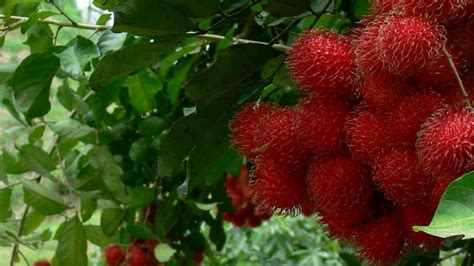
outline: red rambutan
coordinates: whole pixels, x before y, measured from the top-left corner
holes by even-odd
[[[393,144],[394,137],[389,129],[388,117],[381,113],[370,110],[363,110],[359,107],[353,116],[349,118],[346,124],[347,138],[347,144],[349,147],[352,155],[357,159],[372,165],[376,157]]]
[[[37,261],[32,265],[37,266],[51,266],[51,263],[49,261],[45,260],[41,260]]]
[[[106,249],[104,255],[107,266],[119,266],[125,259],[125,255],[122,250],[118,245],[109,245]]]
[[[429,117],[438,109],[442,107],[442,99],[438,94],[430,90],[426,91],[423,91],[412,93],[400,99],[400,101],[391,111],[390,120],[390,124],[394,132],[395,140],[397,143],[415,144],[418,133],[422,125],[426,120]]]
[[[404,239],[401,228],[397,219],[393,214],[384,214],[384,215],[362,226],[354,231],[357,233],[356,240],[356,245],[360,247],[360,251],[359,252],[360,256],[368,260],[375,265],[388,265],[399,260],[402,255],[402,251],[404,243]]]
[[[288,64],[292,74],[301,89],[305,91],[313,94],[329,96],[337,95],[342,96],[347,96],[351,94],[351,90],[356,79],[356,69],[352,45],[347,37],[330,32],[317,30],[312,30],[304,33],[295,41],[288,57]]]
[[[423,202],[426,198],[429,188],[429,179],[424,173],[422,168],[418,164],[418,159],[414,149],[410,147],[398,146],[377,158],[374,170],[374,174],[373,178],[387,198],[398,206],[402,206],[415,203],[413,202]]]
[[[433,210],[436,210],[443,195],[449,185],[453,180],[452,178],[450,179],[439,179],[433,180],[431,187],[431,206]]]
[[[405,82],[392,78],[374,77],[370,77],[366,80],[365,80],[359,90],[363,98],[365,104],[377,110],[385,111],[389,109],[399,101],[401,97],[405,95],[409,92],[415,90],[411,85]]]
[[[257,211],[263,213],[270,213],[274,212],[281,213],[292,213],[298,210],[305,199],[306,191],[305,176],[298,175],[290,169],[288,165],[284,165],[268,157],[257,157],[255,168],[253,174],[255,177],[254,183],[250,186],[254,202],[257,207]]]
[[[129,246],[127,257],[126,259],[130,266],[155,266],[158,264],[153,254],[153,250],[148,250],[148,248],[149,247],[145,248],[140,244],[135,244],[130,247]]]
[[[368,170],[362,165],[354,160],[343,157],[336,157],[314,162],[311,167],[308,173],[307,178],[309,194],[319,208],[323,211],[337,211],[346,210],[360,204],[365,204],[373,199],[374,192],[369,175]]]
[[[377,53],[382,61],[392,73],[399,75],[408,76],[417,73],[419,69],[424,67],[431,61],[437,59],[441,54],[441,49],[445,43],[444,30],[442,27],[434,24],[428,20],[420,17],[404,17],[394,16],[386,19],[385,23],[381,25],[375,46]]]
[[[413,231],[413,226],[428,226],[434,214],[431,207],[418,204],[419,205],[413,205],[401,207],[396,210],[398,214],[402,223],[403,232],[409,244],[415,246],[419,246],[423,248],[428,250],[433,249],[440,249],[442,246],[442,239],[440,238],[429,235],[423,232],[417,232]]]
[[[340,150],[345,137],[345,133],[344,129],[347,116],[350,110],[348,104],[340,100],[328,98],[321,98],[309,97],[303,101],[299,107],[301,114],[301,126],[300,130],[305,144],[316,154],[325,154]]]
[[[462,55],[472,64],[474,64],[474,21],[468,23],[460,23],[452,27],[448,28],[447,33],[449,43],[460,50]],[[472,11],[474,12],[474,3],[473,7]]]
[[[436,178],[446,178],[451,180],[474,169],[474,113],[464,110],[457,111],[449,108],[443,108],[431,116],[422,127],[416,144],[418,156],[423,167]]]

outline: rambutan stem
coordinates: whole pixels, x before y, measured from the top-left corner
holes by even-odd
[[[468,94],[466,90],[462,80],[454,62],[452,56],[447,49],[446,46],[443,46],[443,52],[446,57],[453,72],[456,78],[458,85],[460,89],[466,105],[468,108],[471,112],[473,107]]]

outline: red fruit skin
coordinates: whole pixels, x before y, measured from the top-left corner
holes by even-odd
[[[264,157],[257,158],[255,167],[253,174],[256,179],[255,183],[251,185],[253,200],[257,208],[257,212],[264,213],[293,213],[297,211],[306,199],[305,200],[306,190],[306,185],[304,176],[296,174],[291,170],[290,165],[283,165],[273,159]]]
[[[347,143],[354,158],[359,160],[372,166],[378,155],[382,153],[394,143],[394,139],[393,132],[389,131],[390,126],[388,121],[388,117],[382,113],[371,110],[366,110],[362,107],[358,107],[355,112],[348,120],[346,124],[347,139]]]
[[[400,225],[395,215],[391,214],[384,214],[384,215],[354,230],[357,234],[356,239],[356,246],[360,247],[359,253],[361,257],[368,260],[372,265],[390,265],[390,264],[398,261],[401,257],[404,243],[404,239]]]
[[[343,157],[336,157],[320,161],[315,161],[312,165],[307,177],[308,187],[310,196],[321,210],[328,212],[332,212],[350,209],[360,204],[365,204],[373,199],[374,192],[369,175],[368,170],[362,165],[354,160]]]
[[[252,160],[256,157],[257,151],[264,143],[259,142],[258,137],[264,115],[271,112],[276,107],[265,103],[253,104],[246,105],[243,109],[236,113],[230,124],[232,141],[238,152]]]
[[[106,249],[104,254],[106,263],[107,263],[107,266],[119,266],[125,259],[125,255],[122,250],[118,245],[109,245]]]
[[[428,62],[416,75],[416,77],[420,82],[424,86],[433,86],[437,88],[440,92],[447,86],[457,85],[456,77],[448,60],[444,54],[438,57],[433,60]],[[447,49],[452,58],[458,72],[459,73],[463,73],[467,67],[467,62],[458,49],[454,48],[451,46],[447,48]]]
[[[418,163],[418,159],[415,151],[412,147],[398,146],[377,158],[374,170],[374,174],[373,178],[387,199],[388,199],[398,206],[404,206],[415,203],[426,201],[430,179],[428,177],[423,171],[422,167]]]
[[[433,210],[436,210],[443,195],[449,185],[453,180],[447,179],[436,179],[435,181],[434,179],[431,185],[431,206]]]
[[[353,48],[350,42],[349,38],[332,32],[317,30],[312,30],[304,33],[295,41],[289,53],[287,63],[292,74],[301,89],[309,93],[324,96],[350,96],[352,93],[352,88],[356,79],[356,68]]]
[[[418,17],[403,17],[395,16],[387,18],[385,23],[381,25],[375,46],[380,59],[391,72],[397,75],[409,76],[417,73],[419,69],[424,67],[431,61],[441,56],[441,49],[445,42],[444,29],[440,26],[435,25],[426,19]]]
[[[153,250],[148,250],[148,245],[144,246],[140,244],[133,244],[128,250],[126,260],[130,266],[154,266],[158,265],[158,263],[154,257],[153,252]]]
[[[398,217],[399,215],[403,228],[403,232],[409,244],[416,247],[420,247],[427,250],[440,249],[442,248],[442,239],[440,238],[429,235],[423,232],[417,232],[413,231],[413,226],[425,226],[429,225],[434,213],[433,209],[428,206],[421,204],[416,204],[418,205],[413,205],[401,207],[397,209]]]
[[[458,11],[466,5],[466,0],[439,0],[435,1],[431,0],[372,0],[372,13],[381,14],[392,12],[393,13],[403,13],[401,14],[425,17],[431,20],[437,20],[442,22],[452,20],[459,16]]]
[[[204,259],[204,248],[198,248],[196,251],[196,252],[193,258],[193,262],[197,265],[201,265]]]
[[[469,23],[460,23],[452,27],[448,28],[448,42],[455,47],[461,51],[462,57],[463,55],[472,66],[474,63],[474,20]],[[474,7],[473,10],[474,12]]]
[[[416,90],[412,85],[402,81],[394,78],[382,77],[370,77],[365,80],[359,89],[360,94],[363,98],[364,103],[368,105],[371,108],[381,111],[387,111],[399,102],[402,97],[408,94],[408,92]]]
[[[437,109],[441,108],[443,102],[439,94],[429,90],[430,91],[412,93],[400,99],[400,102],[390,110],[390,123],[392,128],[395,133],[394,135],[396,143],[401,143],[413,145],[415,144],[417,138],[417,134],[420,130],[422,125]]]
[[[36,262],[32,265],[37,266],[51,266],[51,263],[49,261],[45,260],[41,260]]]
[[[300,130],[304,142],[314,154],[327,154],[341,150],[341,148],[345,135],[345,123],[350,110],[349,105],[345,102],[340,100],[328,98],[323,98],[309,97],[301,103],[299,107],[301,119],[301,125]]]
[[[350,243],[353,243],[355,238],[356,232],[356,228],[365,223],[369,221],[374,217],[376,208],[374,202],[368,202],[364,204],[358,204],[350,208],[342,210],[332,211],[320,211],[320,220],[326,227],[329,235]]]
[[[471,112],[464,110],[455,110],[448,108],[443,108],[431,116],[422,127],[416,145],[418,156],[421,163],[425,170],[430,173],[436,178],[442,178],[452,180],[474,169],[474,116]]]

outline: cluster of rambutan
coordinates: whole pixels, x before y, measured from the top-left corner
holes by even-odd
[[[106,248],[104,255],[107,266],[156,266],[161,265],[156,259],[154,255],[155,243],[154,241],[137,241],[128,248],[126,254],[123,250],[119,245],[111,245]]]
[[[230,174],[227,175],[226,183],[225,183],[227,195],[232,201],[233,212],[225,212],[223,215],[223,219],[232,223],[237,227],[241,227],[245,225],[251,228],[259,226],[262,222],[271,216],[267,213],[263,213],[256,210],[255,204],[251,200],[249,184],[249,177],[247,167],[241,167],[240,176],[234,177]]]
[[[306,31],[294,43],[287,60],[291,72],[298,85],[307,95],[296,107],[281,107],[266,103],[250,104],[237,113],[231,124],[233,142],[237,150],[253,164],[251,192],[257,210],[284,213],[299,210],[305,213],[317,212],[330,234],[357,247],[361,256],[376,265],[385,265],[397,261],[407,252],[414,249],[440,249],[442,240],[411,229],[415,225],[428,225],[444,191],[452,180],[474,169],[474,115],[468,106],[474,95],[474,0],[377,0],[372,3],[371,12],[348,37],[321,30]]]

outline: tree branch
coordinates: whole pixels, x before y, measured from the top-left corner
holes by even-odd
[[[50,3],[55,6],[56,9],[67,19],[71,22],[71,24],[76,25],[77,25],[77,23],[56,3],[55,0],[49,0],[46,2]]]
[[[447,49],[445,45],[442,50],[447,59],[452,70],[456,78],[458,85],[460,89],[466,105],[468,107],[469,111],[471,111],[473,107],[468,94],[466,90],[462,80],[454,62],[452,56]]]
[[[38,21],[40,23],[54,25],[64,27],[83,29],[89,30],[100,31],[104,31],[109,30],[112,28],[109,26],[95,25],[79,23],[75,25],[69,22],[65,22],[51,19],[43,19]],[[187,32],[186,35],[194,36],[203,39],[213,41],[220,41],[226,39],[226,37],[221,35],[209,34],[203,34],[200,32]],[[238,38],[232,38],[232,41],[237,44],[252,44],[269,45],[269,43],[265,42],[258,41]],[[275,49],[286,53],[289,49],[289,47],[284,45],[279,44],[275,44],[270,46]],[[14,16],[10,16],[9,19],[19,22],[25,22],[30,18],[26,17]],[[0,19],[6,19],[6,16],[4,14],[0,14]]]

